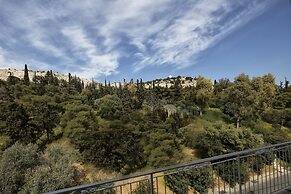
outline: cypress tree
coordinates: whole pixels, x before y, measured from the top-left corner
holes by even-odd
[[[68,81],[70,85],[72,78],[71,73],[70,72],[68,75]]]
[[[28,71],[27,64],[25,64],[24,75],[24,83],[27,85],[29,85],[29,76]]]

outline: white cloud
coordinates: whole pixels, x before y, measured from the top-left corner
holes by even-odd
[[[38,70],[49,70],[51,66],[43,62],[29,58],[20,57],[6,51],[1,47],[0,48],[0,68],[11,68],[20,69],[24,69],[24,63],[23,61],[25,61],[25,63],[30,64],[29,68],[31,69]]]
[[[136,62],[135,66],[135,70],[139,70],[149,65],[173,64],[180,68],[193,64],[200,53],[214,45],[234,30],[246,23],[257,15],[264,11],[270,3],[270,1],[266,1],[262,3],[254,3],[237,13],[231,13],[240,4],[236,4],[232,1],[224,0],[218,0],[214,1],[210,0],[205,0],[203,1],[199,1],[187,10],[185,11],[184,15],[174,20],[174,22],[158,33],[157,36],[150,40],[150,46],[154,49],[154,53],[144,54],[141,61]],[[229,19],[227,21],[223,21],[230,13],[234,15]]]
[[[101,0],[86,0],[82,1],[76,0],[67,1],[63,0],[57,1],[19,1],[17,5],[11,1],[5,2],[5,6],[0,6],[0,24],[2,28],[0,35],[0,44],[2,51],[0,49],[0,64],[8,63],[16,65],[19,61],[23,63],[32,62],[43,68],[54,69],[74,73],[87,78],[106,76],[117,73],[119,66],[129,64],[120,64],[122,57],[129,57],[135,62],[132,66],[134,70],[140,70],[151,65],[173,65],[180,68],[193,64],[195,60],[201,53],[214,45],[235,30],[249,21],[268,8],[273,0],[251,0],[245,1],[235,0],[117,0],[113,1]],[[47,63],[55,63],[62,66],[48,65]]]
[[[114,52],[105,53],[99,50],[96,45],[91,43],[92,41],[88,39],[84,31],[81,27],[77,26],[67,27],[62,30],[62,33],[68,38],[71,43],[73,49],[72,49],[75,55],[80,56],[78,57],[84,61],[84,65],[80,67],[80,72],[74,72],[81,76],[89,78],[97,77],[103,74],[105,75],[109,75],[115,72],[118,66],[118,54]]]

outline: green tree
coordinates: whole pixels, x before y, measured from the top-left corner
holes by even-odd
[[[243,74],[242,74],[237,77],[236,77],[233,85],[226,89],[226,96],[224,100],[224,105],[222,108],[225,113],[233,117],[236,121],[236,127],[239,128],[241,120],[254,116],[258,102],[258,97],[257,93],[253,90],[251,85],[251,81],[247,75]]]
[[[203,78],[205,77],[200,76],[196,78],[196,86],[194,92],[195,90],[195,102],[198,107],[199,111],[199,115],[202,115],[205,110],[208,106],[212,95],[212,84],[210,80]]]
[[[142,80],[142,79],[139,80],[141,81],[137,80],[137,89],[135,94],[137,99],[137,103],[136,108],[139,109],[142,107],[144,101],[145,95],[144,86]]]
[[[31,123],[39,129],[42,133],[46,135],[46,141],[50,141],[51,136],[53,133],[53,128],[56,127],[59,122],[59,114],[62,110],[62,109],[58,104],[54,102],[52,97],[46,96],[44,96],[28,95],[21,99],[21,102],[23,105],[28,111],[28,113],[31,118]]]
[[[10,89],[7,84],[7,82],[0,80],[0,103],[4,102],[2,103],[4,104],[6,102],[10,102],[14,100],[13,95],[12,95],[10,90],[8,89]]]
[[[39,131],[34,125],[30,123],[30,119],[29,116],[23,106],[20,105],[14,102],[10,102],[12,103],[6,103],[2,105],[1,104],[2,114],[0,117],[0,120],[2,124],[2,126],[0,126],[1,132],[7,135],[11,138],[12,142],[20,141],[28,143],[30,142],[35,143],[39,135]]]
[[[71,140],[76,146],[77,149],[79,149],[85,159],[100,167],[110,168],[123,173],[126,174],[144,166],[144,159],[143,150],[139,142],[140,138],[140,134],[133,131],[128,127],[123,125],[120,121],[112,122],[108,128],[104,128],[100,129],[97,125],[86,124],[89,120],[82,115],[78,115],[77,119],[74,119],[68,123],[67,128],[71,128],[71,133],[69,136]]]
[[[241,151],[245,149],[249,149],[257,147],[263,144],[263,140],[261,135],[255,134],[248,128],[241,128],[237,129],[232,125],[227,125],[218,123],[211,127],[206,129],[204,133],[201,133],[199,138],[198,147],[200,151],[204,157],[210,157],[214,156],[233,152],[237,151]]]
[[[97,135],[98,129],[99,129],[99,125],[97,119],[97,115],[93,111],[87,110],[80,110],[79,108],[80,112],[66,112],[64,116],[62,117],[60,125],[63,127],[64,136],[69,137],[72,143],[76,145],[80,150],[81,152],[86,149],[88,148],[89,144],[88,143],[91,138],[95,138],[94,136]],[[87,142],[86,138],[90,137],[90,138]]]
[[[274,125],[278,124],[282,127],[286,125],[286,126],[290,126],[291,116],[291,109],[271,109],[269,110],[264,112],[263,115],[263,119],[268,122],[273,124]]]
[[[257,115],[261,115],[264,111],[269,109],[272,107],[272,103],[275,93],[275,78],[270,74],[266,75],[262,76],[264,77],[254,77],[251,81],[252,90],[255,91],[256,95],[251,97],[253,97],[253,98],[257,97],[257,99],[255,99],[256,104],[253,104],[253,106],[256,106],[256,113]]]
[[[97,100],[96,99],[95,104],[98,113],[101,117],[102,118],[110,120],[118,119],[121,117],[122,113],[122,102],[120,98],[118,96],[114,95],[107,95]]]

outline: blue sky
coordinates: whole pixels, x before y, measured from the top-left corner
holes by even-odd
[[[193,76],[201,75],[213,80],[225,77],[232,78],[241,73],[246,73],[252,76],[259,76],[270,72],[275,75],[278,80],[283,80],[285,76],[291,80],[291,8],[289,0],[150,0],[60,0],[56,1],[52,0],[0,0],[0,68],[12,68],[23,69],[25,62],[32,70],[52,70],[64,73],[70,72],[89,79],[119,81],[132,78],[134,79],[141,78],[145,80],[178,75]]]

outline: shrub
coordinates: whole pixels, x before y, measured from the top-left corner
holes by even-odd
[[[37,166],[34,170],[26,174],[25,179],[25,184],[22,189],[20,193],[42,193],[59,189],[76,185],[78,182],[78,178],[79,173],[77,169],[72,165],[77,161],[78,155],[77,151],[71,148],[72,149],[67,150],[61,145],[56,144],[52,144],[46,149],[44,154],[43,159],[42,165]]]
[[[257,147],[263,144],[263,140],[261,135],[255,134],[248,128],[241,128],[237,129],[232,125],[227,125],[219,124],[209,128],[203,133],[200,136],[198,144],[198,148],[199,148],[204,157],[208,157],[239,151],[246,149],[249,149]]]
[[[2,157],[0,161],[0,192],[9,194],[12,193],[17,193],[23,185],[25,183],[24,179],[26,174],[27,174],[33,170],[35,166],[36,166],[40,163],[40,159],[37,150],[37,146],[32,144],[24,145],[17,143],[12,146],[4,151]]]
[[[178,194],[181,194],[188,193],[189,188],[192,188],[194,192],[205,193],[210,186],[210,168],[208,167],[198,167],[200,168],[196,168],[189,170],[183,171],[167,175],[165,175],[165,182],[168,187],[174,192]]]
[[[150,182],[146,181],[148,182],[144,181],[146,182],[141,182],[137,188],[131,193],[134,194],[152,194],[151,189],[151,187]],[[156,192],[153,193],[156,194]]]

